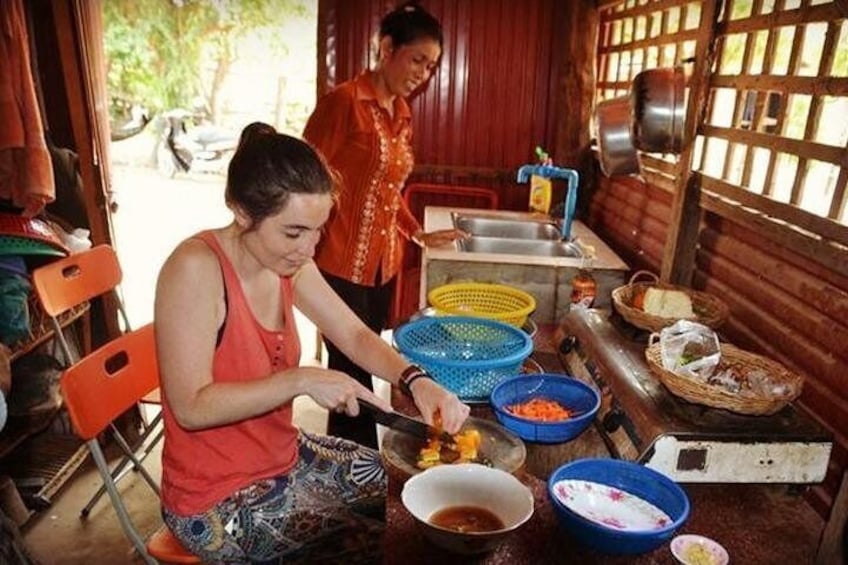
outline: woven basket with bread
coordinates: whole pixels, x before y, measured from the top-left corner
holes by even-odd
[[[804,379],[777,362],[766,357],[752,353],[726,343],[720,345],[721,359],[713,374],[724,375],[738,384],[738,390],[730,390],[725,386],[697,380],[693,378],[676,374],[663,366],[660,342],[656,341],[646,348],[645,356],[651,370],[672,394],[690,402],[748,415],[769,415],[777,412],[800,395]]]
[[[714,329],[718,327],[727,319],[729,312],[727,305],[720,299],[710,294],[660,282],[656,275],[647,271],[637,271],[630,279],[629,284],[618,287],[612,291],[612,300],[615,310],[628,322],[637,327],[655,332],[673,324],[680,319],[687,319],[701,323]],[[650,281],[636,281],[640,277],[649,277]]]

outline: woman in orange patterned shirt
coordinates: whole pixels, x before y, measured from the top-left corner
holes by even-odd
[[[426,233],[404,203],[401,191],[413,167],[411,113],[405,99],[428,80],[441,56],[442,32],[438,21],[414,2],[409,2],[386,15],[381,22],[379,37],[379,61],[376,67],[339,86],[319,100],[304,130],[304,138],[319,150],[339,176],[338,198],[315,257],[316,263],[332,287],[370,328],[378,333],[385,327],[397,274],[401,266],[403,238],[411,239],[423,246],[440,246],[466,235],[457,229]],[[355,440],[360,444],[377,447],[374,420],[367,414],[352,418],[342,414],[331,414],[327,433]],[[371,389],[371,375],[354,364],[331,343],[327,343],[330,368],[348,373]]]

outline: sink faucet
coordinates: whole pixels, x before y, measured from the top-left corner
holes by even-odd
[[[550,165],[525,165],[518,168],[517,179],[517,183],[526,183],[531,175],[536,175],[552,179],[557,178],[567,180],[567,191],[564,204],[563,221],[561,230],[562,240],[569,241],[571,237],[571,226],[575,212],[577,197],[577,188],[579,180],[578,172],[572,169],[558,167]]]

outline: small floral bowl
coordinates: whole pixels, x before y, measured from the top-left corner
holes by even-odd
[[[700,535],[684,534],[676,537],[671,541],[670,548],[672,553],[679,563],[686,565],[726,565],[730,562],[728,553],[724,547],[712,539]]]

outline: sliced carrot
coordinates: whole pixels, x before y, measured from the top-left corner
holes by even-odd
[[[549,422],[566,420],[573,416],[572,411],[563,406],[557,401],[541,397],[536,397],[527,401],[505,406],[507,411],[517,416],[532,420]]]

